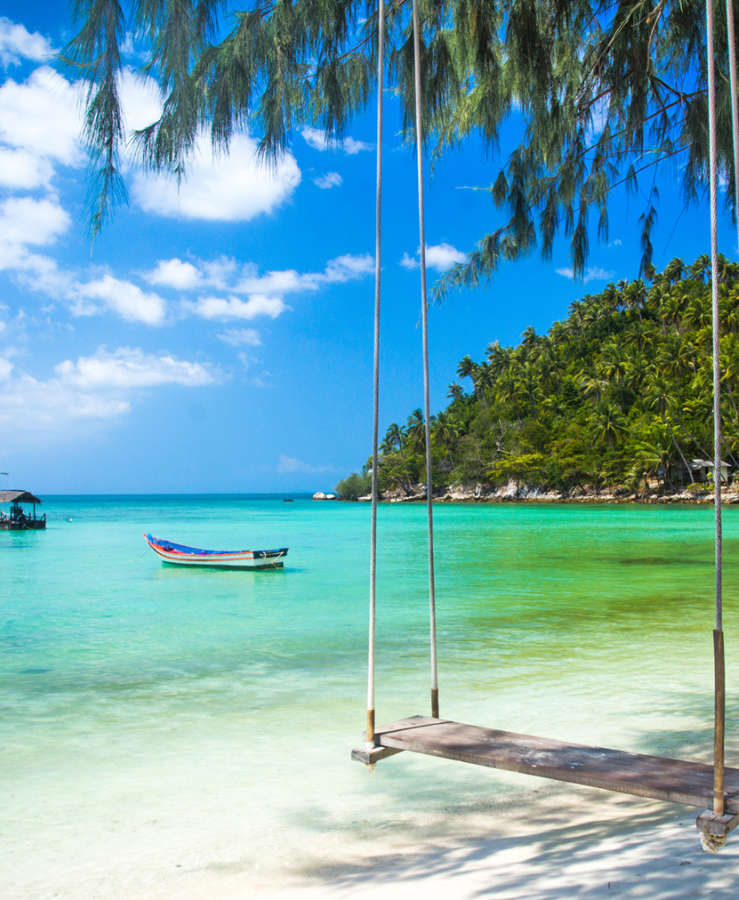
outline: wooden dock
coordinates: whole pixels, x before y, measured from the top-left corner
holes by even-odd
[[[351,757],[368,765],[397,752],[408,751],[537,776],[653,799],[682,803],[709,810],[713,803],[713,769],[710,765],[558,741],[505,731],[483,728],[442,719],[414,716],[378,729],[376,735],[377,746],[354,749]],[[739,768],[725,768],[726,818],[734,820],[739,814]]]

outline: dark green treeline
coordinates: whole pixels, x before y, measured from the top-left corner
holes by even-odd
[[[675,489],[692,483],[695,476],[689,465],[694,458],[712,459],[712,396],[710,258],[703,255],[688,267],[679,258],[645,281],[620,282],[572,304],[566,321],[554,323],[548,334],[540,337],[529,327],[516,348],[488,345],[484,361],[476,362],[466,355],[456,370],[469,389],[453,382],[449,389],[450,404],[432,420],[433,485],[436,491],[452,484],[498,486],[512,480],[528,487],[564,492],[622,487],[634,492],[648,486]],[[739,265],[720,259],[720,288],[722,407],[725,435],[724,458],[735,467],[739,453]],[[420,410],[413,411],[405,425],[391,424],[380,447],[379,477],[381,491],[410,491],[425,478],[423,417]],[[369,492],[369,462],[360,475],[352,475],[337,486],[339,495],[348,499]]]

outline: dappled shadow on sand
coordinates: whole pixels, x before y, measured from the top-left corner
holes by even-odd
[[[438,761],[404,754],[378,765],[391,767],[396,760],[422,768],[428,779],[421,796],[409,794],[407,814],[378,826],[359,817],[350,825],[317,815],[313,825],[328,833],[334,828],[353,832],[354,858],[330,861],[326,855],[302,865],[294,874],[304,883],[351,897],[391,899],[413,893],[467,900],[492,897],[496,900],[563,900],[567,898],[616,897],[653,900],[739,897],[739,830],[718,857],[703,852],[695,825],[696,809],[522,776],[505,775],[503,785],[497,772],[466,767],[467,772],[478,773],[480,791],[475,802],[455,802],[455,762],[446,775]],[[662,751],[683,759],[710,758],[710,727],[683,732],[646,732],[633,750]],[[400,782],[379,784],[368,781],[367,790],[390,797]],[[726,762],[737,766],[737,748],[732,733]],[[698,704],[696,698],[683,697],[686,711]],[[442,808],[438,804],[439,794],[450,799]],[[425,802],[435,794],[436,804]]]
[[[460,809],[446,820],[420,827],[407,826],[396,836],[398,848],[377,852],[375,841],[367,840],[367,855],[353,861],[331,864],[325,861],[303,867],[297,874],[301,881],[352,896],[395,897],[405,891],[468,900],[475,898],[538,898],[544,900],[584,897],[672,898],[709,897],[735,898],[739,891],[739,846],[731,846],[718,858],[701,852],[692,809],[614,798],[598,792],[557,788],[544,798],[536,797],[529,805],[489,812],[486,830],[481,816],[473,815],[475,830]]]

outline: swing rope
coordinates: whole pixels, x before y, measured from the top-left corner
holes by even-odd
[[[722,573],[721,458],[722,442],[720,400],[720,369],[718,267],[717,208],[717,126],[714,45],[714,27],[713,0],[706,0],[707,41],[706,45],[707,61],[709,135],[709,164],[711,255],[713,388],[714,452],[715,567],[714,685],[714,767],[713,810],[715,816],[723,816],[725,811],[724,794],[724,763],[725,671],[722,620]]]
[[[738,234],[738,246],[739,244],[739,95],[737,94],[736,47],[733,0],[726,0],[727,36],[729,60],[732,121],[733,154],[734,170],[735,204],[735,216]]]
[[[704,848],[715,852],[725,844],[728,833],[736,826],[737,814],[726,814],[725,791],[725,671],[722,592],[722,428],[720,406],[720,346],[717,183],[717,127],[713,0],[706,0],[706,41],[708,96],[713,384],[715,546],[714,713],[713,812],[701,814],[697,820]],[[445,756],[443,744],[435,743],[433,751],[417,744],[421,728],[415,732],[417,740],[404,745],[405,731],[386,732],[381,745],[375,731],[375,640],[376,536],[378,484],[379,339],[381,282],[381,229],[384,26],[385,11],[384,0],[379,0],[378,23],[377,181],[374,334],[374,370],[371,537],[370,568],[370,617],[367,728],[367,740],[372,747],[353,751],[353,757],[372,766],[382,756],[405,749]],[[425,440],[426,444],[426,492],[428,523],[428,556],[431,657],[431,696],[432,718],[439,719],[436,635],[428,344],[428,314],[423,183],[423,132],[422,128],[421,33],[417,0],[413,0],[414,75],[422,311]],[[736,53],[732,0],[726,0],[727,28],[732,104],[732,129],[737,225],[739,241],[739,100],[736,87]],[[457,748],[452,758],[523,772],[520,760],[493,757],[489,763],[477,758],[464,759]],[[630,781],[626,792],[663,799],[676,799],[665,794],[663,786],[646,782],[637,792]],[[454,723],[444,723],[461,729],[483,731]],[[676,761],[655,759],[655,763],[666,764]],[[557,774],[549,774],[544,777],[562,778]],[[613,784],[609,782],[606,788],[613,791]],[[578,781],[570,776],[562,780]],[[594,785],[597,781],[583,780]]]
[[[423,145],[420,25],[418,0],[413,0],[414,75],[416,144],[417,166],[421,287],[424,396],[427,519],[430,644],[431,685],[431,717],[439,718],[435,586],[433,520],[429,382],[428,320],[423,171]]]
[[[385,9],[384,0],[379,0],[378,13],[378,30],[377,71],[378,75],[376,177],[376,239],[375,262],[373,386],[373,440],[371,486],[370,588],[369,611],[368,690],[366,736],[369,743],[375,744],[375,673],[376,583],[376,550],[378,481],[379,376],[381,279],[381,236],[382,159],[384,54],[384,31]]]

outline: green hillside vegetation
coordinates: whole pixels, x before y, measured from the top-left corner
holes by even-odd
[[[703,255],[687,268],[679,258],[645,281],[620,282],[572,304],[566,321],[554,323],[548,334],[541,336],[528,327],[516,348],[490,344],[481,363],[467,356],[458,365],[457,374],[470,388],[454,383],[449,388],[450,405],[431,420],[434,492],[452,485],[480,484],[492,488],[514,481],[527,487],[567,493],[579,488],[597,492],[606,488],[639,491],[649,487],[667,491],[688,487],[696,478],[689,465],[693,458],[712,459],[712,396],[710,259]],[[739,374],[739,265],[720,260],[722,408],[725,434],[724,458],[735,468],[739,454],[738,378]],[[411,492],[425,480],[424,429],[421,410],[413,411],[404,426],[391,424],[380,447],[379,490]],[[360,475],[354,474],[337,485],[337,494],[351,500],[369,491],[369,462]]]

